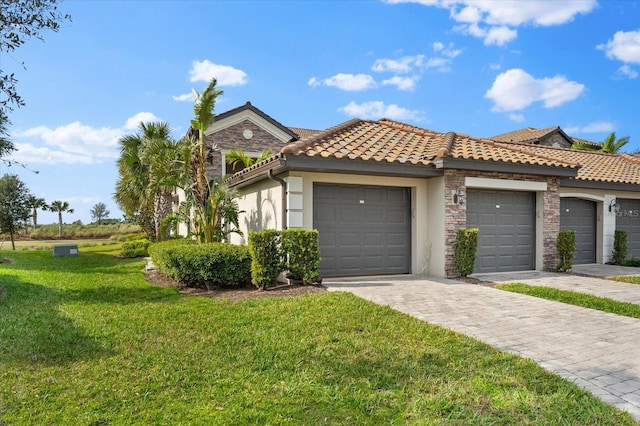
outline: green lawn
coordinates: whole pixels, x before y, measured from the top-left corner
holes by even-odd
[[[517,293],[525,294],[537,297],[569,304],[598,310],[615,314],[636,318],[640,318],[640,306],[636,304],[623,302],[582,293],[541,286],[532,286],[520,283],[512,283],[510,284],[502,284],[495,286],[500,289]]]
[[[14,263],[0,263],[0,424],[14,425],[285,424],[343,424],[347,425],[414,424],[606,424],[625,425],[634,424],[630,417],[529,361],[493,349],[473,340],[341,292],[285,298],[266,298],[235,302],[179,295],[176,290],[149,286],[142,275],[143,261],[114,259],[115,247],[82,249],[79,257],[53,258],[48,251],[0,252],[0,257],[14,258]]]
[[[615,281],[630,283],[633,284],[640,284],[640,276],[616,276],[608,278]]]

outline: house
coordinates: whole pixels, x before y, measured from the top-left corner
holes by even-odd
[[[233,236],[233,243],[244,244],[249,231],[270,228],[315,228],[320,232],[321,273],[325,276],[416,273],[443,276],[453,276],[453,248],[457,229],[475,227],[480,229],[476,272],[554,269],[557,265],[556,238],[560,229],[575,229],[579,238],[576,263],[607,262],[611,254],[614,229],[627,230],[631,255],[640,256],[640,160],[630,155],[612,155],[568,149],[571,139],[557,128],[523,141],[513,137],[505,140],[480,138],[451,132],[441,133],[387,119],[373,120],[354,119],[323,131],[308,130],[285,127],[250,104],[216,116],[216,122],[207,132],[207,140],[219,145],[211,166],[223,176],[229,167],[224,160],[225,149],[232,147],[255,153],[265,148],[275,149],[272,157],[234,174],[227,182],[240,191],[241,227],[245,236]]]

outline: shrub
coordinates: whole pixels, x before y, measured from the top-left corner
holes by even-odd
[[[467,276],[473,272],[476,256],[479,230],[476,228],[472,228],[468,229],[461,229],[457,231],[454,247],[454,269],[456,273],[463,277]]]
[[[298,280],[302,280],[304,284],[321,283],[322,281],[320,274],[320,255],[318,239],[319,235],[317,230],[294,229],[287,229],[282,232],[282,243],[283,257],[286,259],[285,268],[288,272],[287,276],[292,279]]]
[[[627,258],[629,259],[625,259],[621,264],[623,266],[636,267],[640,267],[640,259],[634,258]]]
[[[283,264],[281,250],[282,235],[279,231],[270,229],[257,232],[249,232],[248,245],[251,257],[251,275],[252,281],[260,290],[264,290],[267,286],[275,281],[282,270]]]
[[[154,264],[167,276],[190,287],[203,287],[209,289],[225,286],[239,286],[248,284],[251,279],[251,258],[248,247],[233,245],[226,243],[216,243],[196,244],[192,240],[181,239],[161,242],[152,245],[148,248]]]
[[[627,257],[627,235],[626,231],[620,230],[616,230],[614,233],[614,244],[612,254],[611,262],[615,264],[622,265],[625,261]]]
[[[126,258],[145,257],[149,256],[148,252],[148,248],[152,242],[145,238],[144,238],[136,240],[124,242],[122,245],[122,255]]]
[[[566,272],[572,269],[572,263],[574,258],[575,248],[575,231],[571,230],[564,230],[559,232],[557,239],[557,251],[559,259],[559,262],[557,267],[558,271]]]

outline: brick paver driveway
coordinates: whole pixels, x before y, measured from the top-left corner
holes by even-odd
[[[640,320],[536,298],[460,281],[412,276],[390,276],[370,278],[326,279],[323,283],[331,291],[347,291],[378,304],[385,305],[428,322],[468,335],[502,350],[535,360],[542,366],[588,390],[604,401],[631,413],[636,419],[640,419]]]

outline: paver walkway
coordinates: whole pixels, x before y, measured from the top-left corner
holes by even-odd
[[[385,277],[346,279],[327,279],[322,283],[331,291],[347,291],[378,304],[386,305],[420,319],[476,338],[499,349],[532,359],[544,367],[588,390],[600,399],[632,414],[636,419],[640,419],[640,320],[578,307],[454,280],[413,276],[392,276]]]

